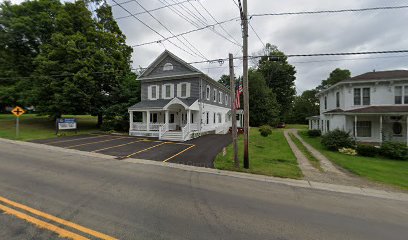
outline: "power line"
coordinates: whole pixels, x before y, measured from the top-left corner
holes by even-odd
[[[211,14],[200,1],[197,1],[199,4],[207,13],[217,24],[219,23],[217,19]],[[232,39],[237,43],[240,45],[241,45],[225,28],[221,25],[220,24],[220,28]]]
[[[250,22],[248,22],[250,27],[255,34],[256,36],[263,46],[266,51],[266,45],[262,40],[258,34],[255,30],[254,28]]]
[[[371,11],[382,10],[392,10],[408,8],[408,5],[403,5],[401,6],[394,6],[374,7],[369,8],[351,9],[331,10],[308,11],[292,12],[273,13],[255,14],[250,15],[250,19],[253,17],[275,16],[290,15],[302,15],[313,14],[334,13],[357,12]]]
[[[200,11],[198,11],[196,7],[190,2],[189,3],[198,14],[203,18],[206,23],[207,21],[207,19],[202,15]],[[197,2],[201,4],[200,1],[197,1]]]
[[[160,36],[164,39],[166,39],[166,37],[165,37],[157,31],[141,20],[125,8],[120,4],[118,3],[114,0],[111,0],[114,2],[120,6],[118,7],[120,7],[135,18],[137,20],[145,26]],[[171,41],[172,40],[167,39],[167,41],[168,41],[174,46],[185,52],[194,57],[194,55],[187,51]],[[172,36],[175,37],[177,36]]]
[[[186,1],[179,2],[172,4],[165,5],[161,7],[156,8],[148,10],[149,12],[153,12],[162,9],[172,7],[172,6],[182,4],[191,1],[195,1],[193,0],[184,0]],[[128,15],[124,16],[115,18],[115,20],[117,20],[132,17],[132,15]],[[144,11],[140,12],[134,13],[134,15],[139,15],[148,13],[146,12],[148,11]],[[123,4],[121,5],[131,2],[135,1],[133,0],[128,0],[120,4]],[[120,5],[118,4],[113,4],[112,7],[114,6],[118,6]]]
[[[183,39],[195,49],[198,53],[198,54],[186,44],[177,37],[175,38],[180,42],[197,56],[207,60],[209,59],[204,56],[204,55],[183,36],[182,37]],[[159,20],[145,8],[136,0],[134,1],[144,10],[154,19],[164,28],[173,36],[175,36],[173,32],[168,28]]]
[[[294,64],[311,63],[330,62],[345,61],[351,61],[362,60],[379,59],[396,58],[404,58],[408,57],[408,55],[403,55],[401,56],[388,56],[380,57],[362,58],[352,58],[334,59],[320,60],[306,61],[290,62]]]

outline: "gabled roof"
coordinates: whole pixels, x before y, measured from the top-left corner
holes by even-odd
[[[347,83],[359,82],[370,81],[381,81],[392,80],[407,79],[408,81],[408,70],[392,70],[388,71],[377,71],[369,72],[347,79],[343,80],[317,93],[317,96],[339,85]]]
[[[146,77],[154,70],[159,66],[159,64],[163,62],[163,60],[169,57],[171,58],[182,66],[191,71],[192,72],[198,73],[202,73],[203,74],[201,71],[194,67],[189,64],[174,54],[167,50],[166,50],[160,54],[143,72],[139,77],[139,79],[142,79]]]
[[[189,107],[195,103],[198,99],[196,98],[188,98],[184,99],[175,97],[177,98],[170,99],[166,99],[148,100],[144,100],[137,103],[129,108],[127,109],[130,110],[139,110],[156,109],[160,110],[165,108],[171,101],[175,101],[175,99],[182,102],[185,106]]]
[[[358,114],[404,114],[404,115],[408,114],[408,105],[391,105],[387,106],[369,106],[345,111],[341,109],[335,109],[322,113],[325,114],[343,114],[347,115]]]

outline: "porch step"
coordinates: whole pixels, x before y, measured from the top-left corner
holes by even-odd
[[[178,141],[183,141],[182,136],[182,132],[174,132],[171,131],[167,132],[163,135],[161,139],[163,140]]]

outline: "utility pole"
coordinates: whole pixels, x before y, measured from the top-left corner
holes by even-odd
[[[248,27],[247,4],[247,0],[243,0],[242,18],[243,32],[243,83],[244,105],[244,168],[249,169],[249,105],[248,72]]]
[[[234,152],[234,164],[236,168],[239,168],[238,152],[237,137],[237,125],[236,116],[235,95],[235,90],[236,92],[235,85],[235,76],[234,71],[233,54],[229,53],[229,59],[230,87],[230,95],[231,111],[232,131],[233,148]]]

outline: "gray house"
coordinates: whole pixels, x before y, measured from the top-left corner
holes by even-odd
[[[229,89],[211,78],[187,63],[170,52],[166,50],[151,64],[148,67],[138,78],[141,82],[141,101],[128,109],[130,116],[130,127],[129,134],[135,136],[154,136],[160,139],[179,141],[184,141],[210,133],[222,134],[226,133],[231,125],[231,102]],[[134,122],[134,114],[141,114],[142,122]]]

